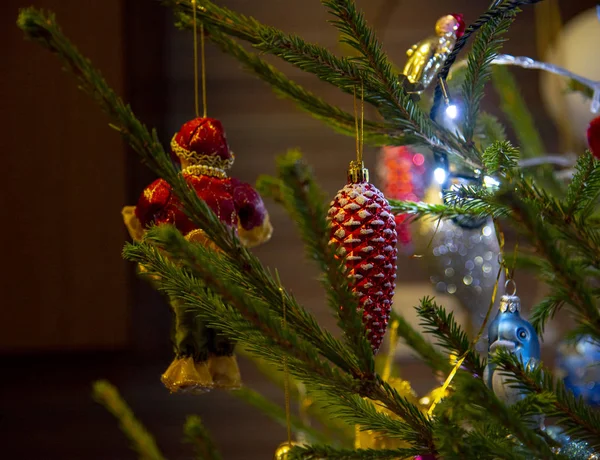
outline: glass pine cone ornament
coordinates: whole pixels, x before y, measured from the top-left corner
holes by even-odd
[[[557,364],[558,368],[556,375],[562,378],[566,387],[571,390],[576,398],[582,398],[585,403],[596,407],[600,406],[600,344],[596,343],[591,336],[581,336],[575,343],[564,342],[560,344],[557,355]]]
[[[330,237],[329,244],[335,247],[336,258],[343,260],[347,275],[351,280],[353,293],[357,296],[368,338],[375,354],[378,351],[387,328],[395,287],[397,251],[396,247],[397,239],[396,224],[389,204],[381,191],[368,181],[368,172],[361,163],[352,162],[348,176],[348,183],[337,194],[331,203],[328,215],[330,227]]]

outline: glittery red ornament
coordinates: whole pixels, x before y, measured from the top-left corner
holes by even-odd
[[[397,241],[396,224],[388,202],[382,193],[373,185],[366,180],[352,180],[335,196],[328,213],[331,231],[329,244],[336,247],[336,257],[344,261],[347,275],[352,281],[352,290],[357,295],[368,337],[375,353],[379,349],[386,331],[395,287],[397,250],[396,245]]]
[[[587,130],[587,137],[589,148],[591,152],[596,158],[600,159],[600,116],[593,119],[590,123]]]

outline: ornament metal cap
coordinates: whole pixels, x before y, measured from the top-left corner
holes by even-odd
[[[360,161],[351,161],[348,171],[348,183],[354,183],[369,182],[369,171],[364,166],[364,162]]]
[[[507,311],[512,313],[516,312],[520,312],[521,308],[520,299],[517,295],[503,295],[501,299],[499,308],[500,312],[507,312]]]

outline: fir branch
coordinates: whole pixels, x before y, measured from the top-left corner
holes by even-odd
[[[380,410],[370,401],[357,395],[345,395],[336,401],[332,399],[331,403],[335,415],[341,418],[347,423],[360,425],[361,430],[374,430],[385,436],[403,440],[415,445],[422,450],[432,448],[431,439],[431,429],[428,421],[419,410],[405,399],[396,394],[398,400],[394,401],[386,390],[380,388],[378,391],[384,405],[400,417],[391,416]],[[397,406],[393,411],[388,404]],[[415,407],[414,412],[410,407]]]
[[[494,422],[500,432],[504,432],[504,437],[509,434],[513,436],[522,443],[523,447],[529,451],[533,458],[554,458],[549,446],[532,430],[525,425],[524,420],[497,398],[495,394],[479,379],[474,379],[464,374],[457,374],[454,380],[456,390],[449,398],[448,402],[454,409],[453,418],[455,417],[463,423],[468,420],[476,424]],[[443,425],[443,418],[439,423]],[[436,429],[440,426],[436,424]]]
[[[474,167],[480,166],[476,157],[469,151],[463,148],[462,143],[428,118],[418,107],[400,84],[394,84],[392,88],[387,88],[369,71],[358,65],[350,58],[339,58],[320,46],[310,44],[295,35],[288,35],[272,27],[263,25],[254,19],[234,12],[226,8],[218,6],[208,0],[198,0],[197,5],[197,16],[208,28],[213,27],[227,34],[247,41],[260,50],[274,55],[307,72],[315,74],[318,78],[335,86],[349,94],[353,94],[357,88],[364,88],[364,101],[373,104],[388,123],[403,131],[404,135],[412,137],[412,142],[420,141],[455,155],[462,161]],[[193,7],[191,0],[164,0],[179,14],[190,15]]]
[[[428,422],[416,407],[383,382],[364,376],[358,381],[318,357],[317,351],[321,346],[316,339],[309,340],[301,338],[289,325],[283,327],[279,318],[272,314],[264,303],[247,295],[243,289],[222,281],[219,271],[224,262],[223,256],[200,245],[195,245],[199,261],[198,275],[202,277],[201,282],[170,262],[160,253],[169,247],[158,249],[159,239],[153,239],[153,245],[141,243],[127,245],[124,252],[127,258],[144,266],[148,274],[154,277],[160,289],[170,296],[180,300],[193,309],[213,328],[245,344],[248,351],[263,358],[282,371],[283,356],[287,356],[289,372],[310,387],[329,395],[328,403],[343,408],[352,413],[368,426],[385,425],[392,435],[418,440],[425,448],[433,449]],[[369,407],[361,404],[362,398],[350,398],[351,394],[361,395],[382,402],[388,409],[402,418],[403,422],[383,420],[378,415],[374,417]],[[204,285],[210,285],[216,296],[205,290]],[[169,227],[159,228],[163,232]],[[151,230],[150,235],[158,231]]]
[[[300,108],[331,127],[336,131],[349,136],[355,136],[355,116],[327,103],[322,99],[291,80],[285,74],[269,64],[254,53],[250,53],[237,43],[214,27],[206,26],[206,31],[210,40],[218,46],[221,50],[237,59],[244,67],[266,82],[277,95],[291,100]],[[401,145],[406,142],[402,134],[392,126],[384,123],[364,120],[364,139],[366,143],[376,145]],[[189,15],[181,14],[179,26],[183,28],[191,28]]]
[[[407,322],[405,318],[396,311],[392,309],[390,316],[390,322],[398,322],[398,336],[402,338],[408,346],[414,350],[431,368],[437,371],[447,372],[451,369],[447,359],[428,342],[425,339],[422,334],[415,329]]]
[[[501,142],[506,140],[506,134],[504,126],[500,122],[497,117],[486,112],[481,112],[477,120],[474,136],[474,140],[476,148],[483,151],[490,145],[495,142]]]
[[[527,199],[532,190],[527,181],[522,181],[515,191],[505,191],[497,195],[500,200],[512,208],[514,221],[536,247],[540,255],[545,258],[552,270],[547,276],[550,285],[558,286],[565,290],[568,294],[566,301],[578,315],[579,322],[588,324],[594,332],[594,336],[600,338],[600,314],[589,288],[585,283],[585,277],[582,266],[567,253],[556,244],[556,233],[551,231],[553,226],[549,225],[546,213],[540,207],[540,200]],[[536,317],[545,318],[550,316],[535,312]],[[542,328],[541,324],[536,327]]]
[[[600,192],[600,163],[588,150],[584,154],[579,157],[575,166],[576,171],[568,188],[565,203],[565,209],[564,213],[567,220],[572,219],[574,215],[580,213],[584,216],[588,215],[592,205],[596,204],[596,201]]]
[[[464,202],[460,204],[455,202],[451,205],[445,204],[433,204],[421,202],[401,201],[389,199],[390,205],[394,214],[409,214],[413,215],[415,220],[427,217],[432,217],[448,219],[461,216],[483,217],[488,216],[499,217],[503,217],[510,213],[509,207],[503,205],[499,205],[490,199],[476,198],[466,198],[464,192],[459,199]]]
[[[297,303],[293,296],[289,295],[270,274],[266,272],[258,260],[248,252],[244,253],[248,255],[246,265],[240,265],[238,259],[234,260],[226,255],[215,266],[215,272],[223,282],[242,288],[246,294],[269,305],[271,311],[282,317],[285,301],[287,323],[295,327],[299,334],[312,343],[329,359],[344,370],[350,371],[355,375],[362,375],[369,372],[368,368],[364,370],[356,361],[356,356],[345,346],[328,332],[321,328],[315,317]],[[194,273],[200,273],[206,269],[206,258],[213,260],[214,256],[210,249],[206,250],[202,245],[189,244],[174,228],[164,227],[155,229],[147,233],[147,239],[173,256],[179,263],[183,263]],[[248,276],[254,273],[260,275],[254,283]],[[367,344],[366,346],[372,357],[372,352]],[[263,289],[270,286],[270,290]]]
[[[338,449],[325,444],[302,446],[294,446],[290,452],[290,460],[307,460],[334,459],[341,460],[380,459],[386,459],[391,460],[403,458],[411,458],[424,452],[411,448],[383,449]]]
[[[278,174],[281,180],[280,193],[283,204],[300,231],[309,259],[317,261],[323,275],[322,283],[328,295],[330,307],[338,318],[338,324],[345,333],[345,339],[359,359],[361,369],[372,374],[374,370],[374,362],[372,349],[366,337],[366,333],[356,297],[352,294],[349,281],[343,270],[342,262],[336,258],[334,252],[329,244],[330,227],[327,218],[327,210],[324,191],[317,185],[313,172],[302,160],[300,152],[293,150],[278,158]]]
[[[541,137],[535,125],[533,118],[527,106],[516,81],[509,69],[504,66],[493,66],[492,71],[492,80],[494,87],[500,98],[500,107],[510,122],[519,144],[523,157],[527,158],[544,155],[546,151]]]
[[[519,156],[519,150],[513,146],[509,141],[504,141],[500,142],[493,142],[483,153],[483,161],[488,175],[495,175],[499,173],[503,174],[517,167]]]
[[[201,418],[197,416],[188,416],[185,423],[184,428],[185,441],[193,446],[198,459],[203,460],[221,460],[222,458],[210,434],[203,424]]]
[[[565,304],[569,294],[563,289],[559,288],[555,288],[554,291],[545,298],[532,309],[531,317],[529,319],[532,325],[538,333],[538,334],[543,335],[546,323],[555,316],[555,315]]]
[[[258,409],[271,419],[283,426],[286,426],[286,414],[284,408],[274,403],[256,391],[247,387],[243,387],[240,389],[229,393],[235,397]],[[305,434],[311,438],[314,442],[325,443],[329,443],[332,441],[320,431],[305,424],[299,417],[292,415],[290,419],[292,431],[297,434]]]
[[[467,335],[455,321],[453,313],[447,313],[443,307],[438,305],[432,298],[426,297],[421,300],[420,305],[417,309],[417,313],[421,320],[421,324],[424,328],[425,332],[433,334],[439,339],[438,344],[459,357],[465,357],[462,367],[470,373],[480,377],[483,375],[484,365],[478,353],[472,349],[469,337]]]
[[[491,76],[490,64],[502,46],[504,39],[500,37],[507,32],[514,19],[514,13],[510,12],[491,20],[482,27],[474,42],[467,60],[467,71],[462,88],[462,92],[466,108],[463,129],[463,134],[468,145],[472,145],[474,132],[477,121],[480,104],[483,97],[485,85]]]
[[[173,227],[164,225],[148,230],[145,240],[185,266],[224,301],[234,306],[241,312],[245,312],[246,318],[251,321],[259,321],[255,327],[270,336],[268,332],[279,328],[272,326],[273,322],[281,321],[284,299],[291,299],[286,305],[287,326],[285,330],[290,332],[290,340],[307,342],[304,346],[308,356],[316,357],[313,351],[317,351],[341,368],[347,371],[354,371],[357,367],[354,356],[344,345],[320,327],[314,317],[298,304],[283,290],[277,289],[275,298],[268,300],[262,291],[256,290],[263,287],[248,281],[247,271],[239,268],[225,255],[203,245],[190,243]],[[158,257],[156,251],[145,245],[127,245],[125,255],[135,261],[146,265],[142,259],[149,257],[164,270],[168,265]],[[185,272],[171,271],[171,275],[182,277]],[[264,276],[274,284],[278,285],[266,272]],[[172,294],[177,297],[177,292]]]
[[[138,453],[140,460],[164,460],[163,456],[159,450],[154,439],[142,424],[138,421],[130,408],[127,404],[121,397],[116,387],[104,380],[100,380],[93,383],[93,393],[94,399],[105,407],[108,411],[112,413],[119,422],[120,428],[130,441],[132,449]]]
[[[600,449],[600,415],[587,405],[581,398],[577,398],[566,388],[561,380],[556,379],[548,369],[540,366],[531,369],[523,364],[518,357],[502,349],[491,358],[510,379],[508,383],[512,386],[537,395],[543,395],[547,402],[544,412],[549,416],[558,418],[558,424],[566,428],[567,433],[588,442],[593,449]]]
[[[505,0],[496,4],[482,15],[472,24],[467,27],[462,37],[457,40],[452,51],[448,57],[438,75],[441,79],[446,80],[450,70],[455,61],[462,50],[466,45],[470,37],[486,24],[490,21],[504,16],[510,12],[517,11],[520,6],[538,3],[543,0]],[[434,101],[430,110],[430,117],[434,118],[439,109],[439,106],[442,100],[442,91],[438,81],[435,89],[434,96]]]

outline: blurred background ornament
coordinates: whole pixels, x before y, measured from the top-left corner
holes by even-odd
[[[600,344],[593,341],[591,337],[587,336],[582,336],[575,342],[564,342],[559,346],[557,358],[557,376],[562,377],[564,384],[577,397],[582,397],[586,404],[596,406],[600,406]]]
[[[595,8],[583,12],[569,21],[558,35],[553,45],[548,51],[545,60],[565,68],[570,71],[592,80],[600,81],[600,48],[588,46],[592,43],[600,43],[600,22]],[[579,92],[569,91],[569,80],[546,72],[540,72],[542,99],[557,125],[566,125],[573,140],[582,146],[586,141],[585,128],[594,116],[590,109],[590,99]]]
[[[500,250],[492,218],[473,219],[465,216],[454,219],[439,219],[425,218],[416,222],[412,227],[416,253],[422,255],[422,259],[430,274],[430,280],[439,294],[453,295],[470,314],[472,329],[479,329],[490,302],[500,264],[498,259]],[[427,167],[428,173],[423,176],[430,181],[424,193],[423,201],[434,204],[443,202],[442,184],[448,183],[448,174],[446,168]],[[455,179],[466,185],[469,179]],[[504,282],[502,274],[500,282]]]
[[[591,152],[596,158],[600,159],[600,115],[592,120],[588,126],[586,134],[587,134],[587,138],[588,146]]]
[[[390,199],[413,201],[420,201],[423,197],[425,185],[424,176],[426,172],[425,167],[425,156],[408,146],[386,146],[381,150],[377,170],[383,194]],[[406,214],[397,214],[395,218],[398,241],[405,252],[412,252],[412,239],[410,229],[410,216]]]
[[[600,460],[600,455],[591,448],[587,442],[574,439],[565,433],[563,429],[557,426],[547,426],[544,430],[549,437],[560,444],[562,445],[560,447],[552,449],[554,453],[562,455],[572,460]]]

